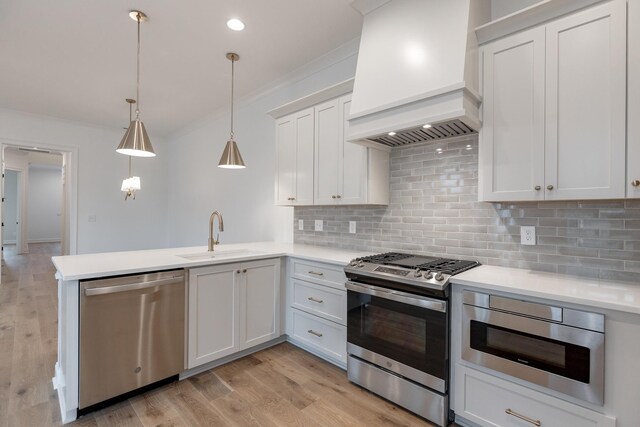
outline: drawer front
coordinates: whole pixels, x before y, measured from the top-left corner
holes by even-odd
[[[346,291],[341,290],[309,282],[293,279],[293,290],[292,307],[293,307],[338,323],[342,325],[346,325]]]
[[[325,355],[346,364],[346,327],[306,313],[293,308],[293,338],[312,348],[316,349]]]
[[[615,427],[615,419],[579,406],[570,403],[468,368],[457,365],[456,373],[458,389],[455,409],[457,414],[482,426],[523,427],[529,426],[560,427],[572,426],[591,427]]]
[[[292,274],[294,278],[303,280],[310,281],[339,289],[345,289],[344,285],[346,281],[346,277],[343,270],[343,267],[332,265],[319,263],[308,261],[293,259]]]

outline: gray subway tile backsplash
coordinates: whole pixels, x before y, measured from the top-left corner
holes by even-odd
[[[454,258],[476,259],[484,264],[530,269],[564,274],[640,283],[640,200],[557,201],[482,203],[477,201],[478,181],[478,142],[475,136],[431,143],[422,143],[393,149],[391,153],[390,203],[389,207],[360,206],[294,207],[294,242],[373,252],[408,251]],[[536,226],[537,246],[520,245],[520,229],[523,224]],[[315,233],[313,220],[324,220],[324,231]],[[348,221],[357,221],[357,234],[348,234]],[[304,219],[304,230],[298,230],[298,219]],[[436,148],[443,148],[442,154],[436,153]]]

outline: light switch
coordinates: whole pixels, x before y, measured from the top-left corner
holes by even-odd
[[[299,221],[298,219],[298,230],[303,231],[304,229],[304,222],[301,218]]]
[[[315,231],[323,231],[323,220],[315,220]]]
[[[356,233],[356,221],[349,221],[349,233],[354,234]]]

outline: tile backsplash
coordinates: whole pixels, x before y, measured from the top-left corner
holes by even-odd
[[[294,208],[294,242],[374,252],[397,250],[458,258],[476,259],[484,264],[505,266],[640,283],[640,200],[558,201],[532,202],[484,203],[477,201],[478,179],[478,144],[477,135],[445,141],[421,143],[393,149],[391,153],[391,198],[389,207],[356,206],[334,207],[309,206]],[[520,225],[535,225],[537,241],[535,246],[520,245]],[[314,220],[324,220],[323,232],[314,231]],[[349,221],[357,221],[356,234],[349,233]],[[304,230],[298,230],[299,219],[304,220]]]

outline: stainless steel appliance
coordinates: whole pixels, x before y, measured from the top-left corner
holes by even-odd
[[[79,414],[89,412],[103,402],[140,388],[175,376],[184,369],[185,293],[185,278],[183,270],[168,271],[80,282]]]
[[[548,388],[586,401],[602,405],[604,401],[604,315],[590,312],[476,292],[463,291],[463,359],[471,362]]]
[[[476,261],[464,261],[397,253],[387,253],[353,260],[345,269],[348,301],[347,330],[347,368],[349,380],[442,426],[448,425],[450,420],[448,396],[449,382],[449,278],[453,275],[478,265]]]

